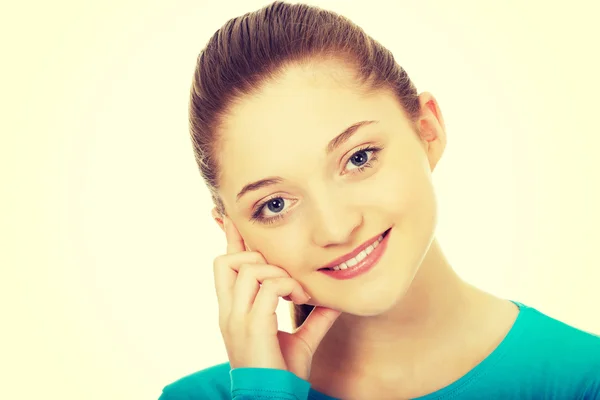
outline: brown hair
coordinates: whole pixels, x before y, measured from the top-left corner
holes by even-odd
[[[288,66],[294,63],[304,63],[332,57],[341,62],[351,66],[356,73],[356,81],[367,90],[387,89],[392,91],[413,123],[417,120],[420,109],[417,90],[403,68],[396,63],[391,52],[369,36],[359,27],[348,19],[338,14],[313,6],[276,1],[260,9],[229,20],[212,36],[205,47],[198,56],[190,94],[189,113],[190,132],[196,161],[217,209],[221,215],[226,215],[223,203],[218,194],[220,172],[217,155],[218,149],[219,129],[235,101],[258,90],[265,81],[274,79]],[[292,310],[294,328],[301,325],[314,307],[294,304]]]

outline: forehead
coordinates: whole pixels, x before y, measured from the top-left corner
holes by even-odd
[[[352,70],[340,63],[322,63],[307,65],[296,65],[289,67],[274,79],[266,83],[255,93],[242,98],[230,109],[221,129],[220,157],[222,188],[240,189],[244,184],[273,175],[294,175],[300,168],[304,171],[325,159],[325,147],[332,138],[354,123],[365,120],[380,120],[378,126],[385,125],[391,114],[402,115],[401,109],[391,94],[382,91],[369,93],[358,88]]]

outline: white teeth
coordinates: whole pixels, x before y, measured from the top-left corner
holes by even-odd
[[[376,241],[372,244],[368,246],[365,250],[361,251],[357,256],[347,260],[347,261],[337,266],[333,267],[333,270],[343,270],[356,265],[361,261],[367,257],[367,255],[371,253],[374,249],[378,247],[379,243],[383,240],[383,235],[380,235]]]
[[[367,255],[365,251],[364,250],[362,251],[355,257],[357,260],[357,261],[361,261],[366,258]]]

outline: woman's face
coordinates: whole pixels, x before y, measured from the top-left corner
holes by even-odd
[[[324,64],[309,67],[293,66],[275,80],[265,84],[258,93],[243,98],[230,109],[222,131],[219,161],[222,169],[220,192],[227,212],[251,250],[260,252],[270,264],[284,268],[312,297],[310,304],[318,304],[362,316],[376,315],[390,309],[408,289],[433,239],[436,222],[436,202],[430,173],[444,149],[432,151],[419,136],[393,95],[384,91],[366,95],[356,88],[350,71],[337,64]],[[319,269],[390,229],[387,245],[377,264],[369,272],[348,280],[334,279]],[[427,106],[422,106],[426,131],[434,136],[443,135],[443,124]],[[420,96],[423,104],[438,106],[430,94]],[[350,127],[355,127],[352,134],[338,137]],[[261,184],[246,186],[267,179]]]

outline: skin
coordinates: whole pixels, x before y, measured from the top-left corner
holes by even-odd
[[[259,252],[269,264],[280,267],[312,297],[307,303],[342,311],[321,342],[313,358],[310,379],[313,387],[332,396],[347,398],[411,398],[433,392],[460,378],[492,351],[509,331],[519,311],[515,305],[476,288],[461,279],[447,261],[435,236],[437,204],[431,176],[446,148],[446,131],[440,108],[435,98],[428,92],[420,93],[421,114],[413,125],[396,99],[389,91],[368,92],[356,86],[351,70],[338,62],[324,62],[290,66],[275,79],[263,85],[258,92],[243,98],[230,109],[222,129],[220,194],[230,219],[239,232],[247,249]],[[375,268],[366,275],[343,281],[332,279],[317,270],[384,231],[392,227],[386,252]],[[276,213],[265,207],[261,215],[267,217],[283,214],[281,218],[269,224],[252,221],[253,207],[268,199],[280,197],[284,202],[283,211]],[[329,141],[345,129],[360,121],[379,121],[362,127],[344,143],[328,155],[325,150]],[[244,185],[274,175],[284,179],[281,183],[246,193],[237,201],[236,196]],[[373,145],[382,149],[376,153],[361,153],[372,161],[361,173],[349,159],[366,145]],[[223,218],[213,209],[213,216],[223,229]]]

